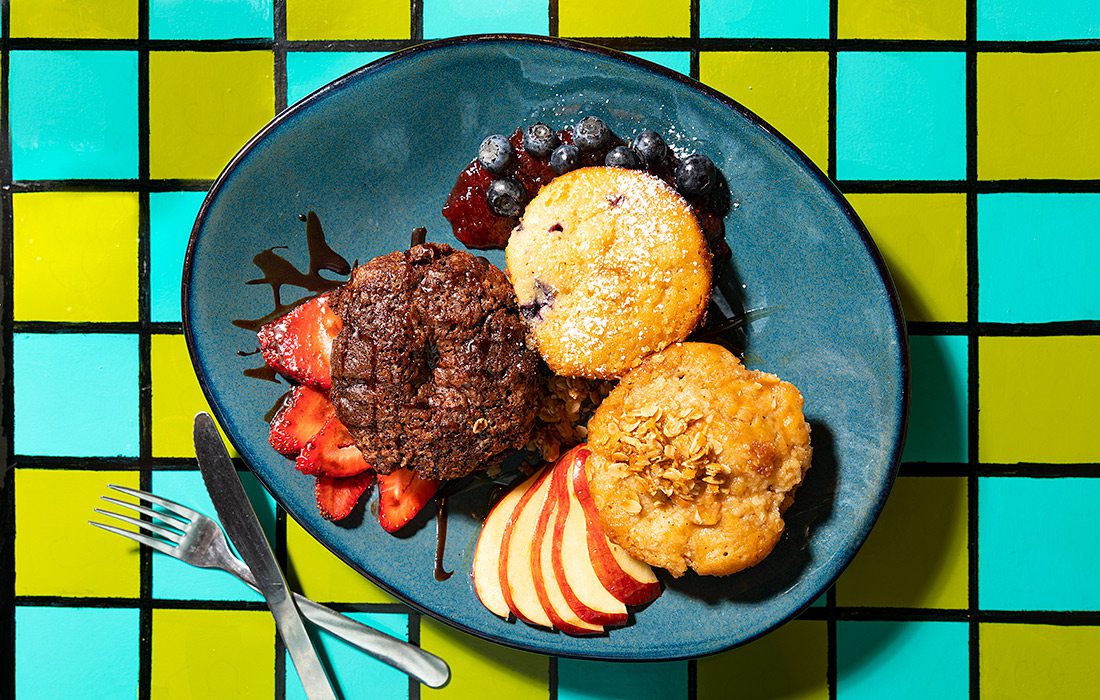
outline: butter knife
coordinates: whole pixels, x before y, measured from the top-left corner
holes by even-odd
[[[274,616],[277,630],[284,641],[309,700],[336,700],[335,694],[272,552],[258,520],[212,418],[204,412],[195,416],[194,439],[197,459],[203,479],[223,527],[255,578],[257,587],[265,599]]]

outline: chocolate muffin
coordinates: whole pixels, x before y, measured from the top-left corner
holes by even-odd
[[[525,328],[505,273],[484,260],[441,244],[425,244],[376,258],[356,268],[347,284],[331,294],[330,305],[343,321],[343,328],[332,344],[332,398],[338,418],[347,426],[361,452],[380,474],[409,467],[425,478],[458,478],[487,465],[511,450],[523,447],[531,435],[540,392],[537,376],[537,354],[525,345]]]

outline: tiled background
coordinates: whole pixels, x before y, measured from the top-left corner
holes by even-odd
[[[1100,689],[1100,546],[1094,515],[1100,496],[1100,443],[1095,439],[1100,339],[1100,3],[1086,0],[498,0],[4,0],[0,108],[3,226],[4,400],[3,545],[0,549],[0,698],[302,698],[261,601],[226,575],[197,571],[92,529],[84,523],[107,482],[140,486],[211,511],[190,456],[189,419],[203,405],[180,334],[179,279],[185,240],[206,188],[241,144],[279,110],[345,71],[420,40],[483,31],[546,33],[592,39],[690,74],[746,104],[789,136],[848,193],[890,263],[910,323],[913,370],[912,422],[900,478],[878,526],[854,563],[820,603],[770,636],[741,649],[692,662],[621,665],[550,659],[485,643],[412,613],[340,564],[253,486],[271,532],[302,591],[445,656],[455,679],[445,691],[421,690],[390,670],[333,641],[329,656],[346,697],[679,698],[1090,697]]]

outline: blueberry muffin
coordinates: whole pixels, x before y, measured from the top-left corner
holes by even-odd
[[[445,245],[425,244],[377,258],[355,268],[348,283],[331,294],[330,305],[344,324],[332,347],[332,400],[338,417],[347,427],[367,461],[382,474],[409,467],[425,478],[459,478],[491,463],[530,440],[540,396],[537,354],[526,346],[525,329],[505,273],[483,260]]]
[[[711,257],[694,213],[681,196],[660,179],[640,171],[608,167],[589,167],[569,172],[546,185],[528,205],[506,248],[507,267],[523,317],[528,322],[536,346],[551,370],[562,376],[610,379],[621,376],[648,355],[687,337],[703,319],[711,288]]]
[[[636,558],[681,577],[689,568],[703,575],[727,575],[757,564],[773,550],[784,529],[783,515],[811,462],[810,429],[802,413],[803,399],[796,387],[770,374],[746,369],[733,354],[718,345],[684,342],[647,358],[640,366],[628,373],[600,406],[588,425],[590,457],[586,465],[592,493],[608,536]]]

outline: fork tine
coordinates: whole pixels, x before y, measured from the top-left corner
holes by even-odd
[[[146,545],[154,549],[170,556],[177,557],[176,547],[163,541],[140,533],[136,533],[112,526],[103,524],[93,521],[87,521],[93,526],[122,536]]]
[[[199,513],[171,500],[165,499],[147,492],[113,484],[108,484],[108,488],[161,506],[172,512],[190,520],[196,519],[202,516]]]
[[[107,496],[101,496],[102,500],[132,509],[138,512],[158,519],[164,521],[167,526],[183,531],[189,522],[176,514],[164,511],[159,511],[136,504]]]
[[[121,514],[97,508],[93,511],[105,516],[117,519],[148,531],[173,543],[177,543],[182,539],[182,535],[166,528],[162,526]]]

